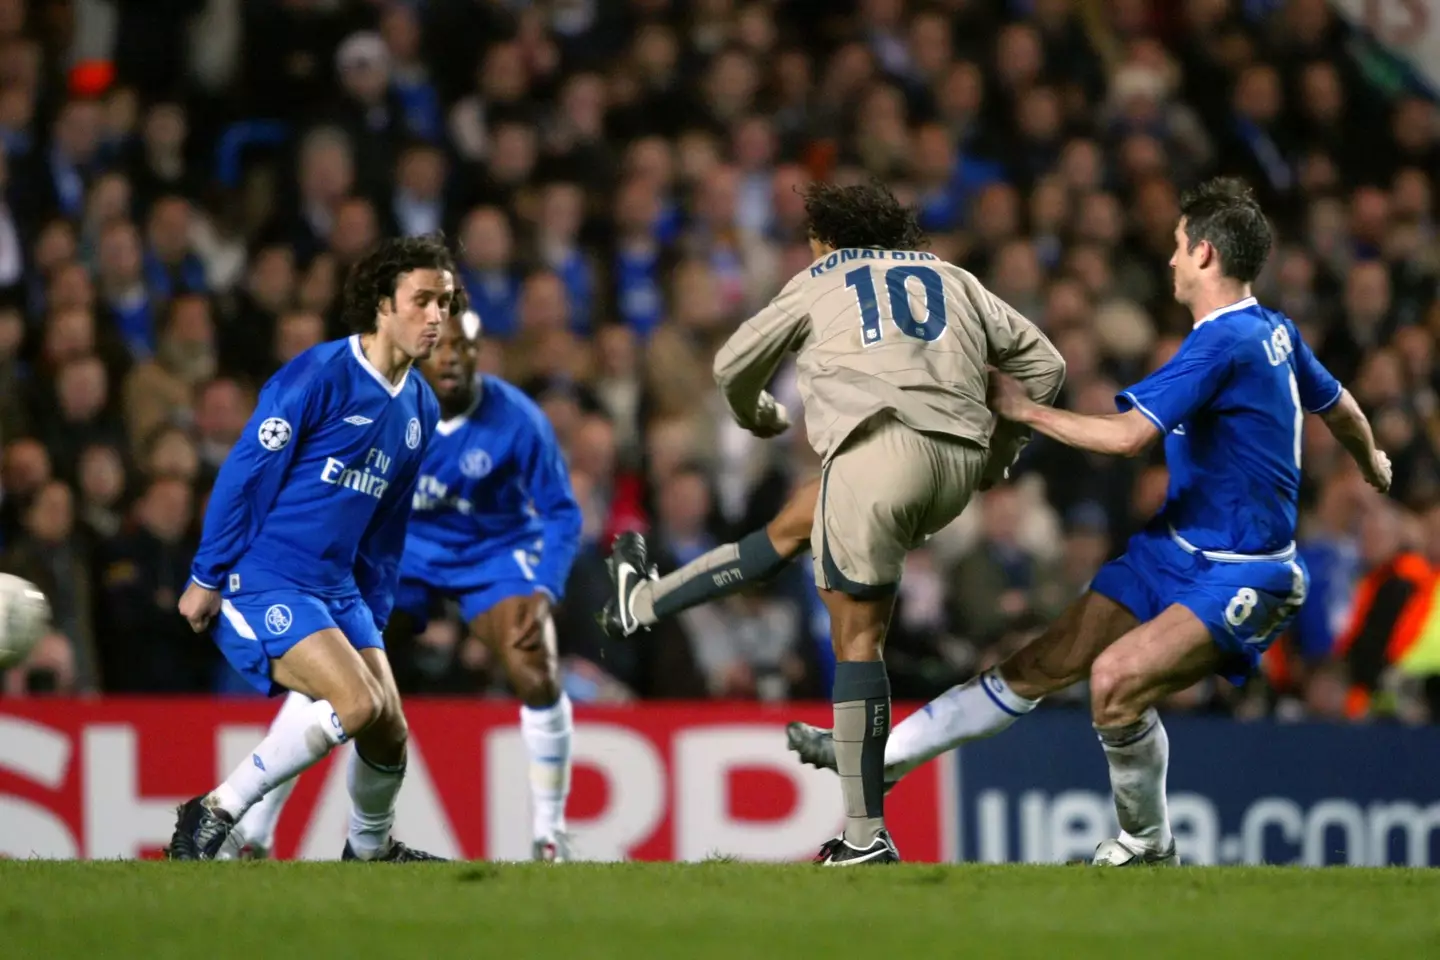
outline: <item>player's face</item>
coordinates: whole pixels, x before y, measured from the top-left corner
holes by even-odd
[[[419,269],[405,274],[398,281],[393,304],[388,301],[381,306],[379,325],[394,344],[413,360],[419,360],[429,356],[439,340],[441,329],[450,313],[450,305],[454,295],[454,279],[447,270]]]
[[[1173,273],[1174,296],[1179,303],[1186,306],[1190,302],[1195,284],[1198,279],[1208,245],[1204,243],[1196,244],[1192,251],[1186,230],[1186,221],[1182,218],[1177,225],[1175,231],[1176,248],[1170,262]]]
[[[449,317],[442,325],[435,345],[429,356],[420,362],[420,369],[443,405],[447,405],[450,400],[467,393],[473,381],[477,359],[476,343],[465,336],[462,323],[459,317]]]

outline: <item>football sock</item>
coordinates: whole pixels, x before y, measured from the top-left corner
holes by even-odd
[[[333,747],[345,741],[347,737],[330,703],[321,699],[307,704],[294,711],[283,724],[276,722],[266,737],[208,798],[213,804],[237,819],[267,792],[291,779],[327,755]]]
[[[754,583],[769,579],[782,570],[789,560],[776,551],[765,530],[761,528],[738,541],[715,548],[658,580],[645,580],[632,594],[631,611],[640,624],[647,626],[696,606],[734,593]]]
[[[832,696],[834,723],[833,733],[837,768],[841,783],[846,815],[844,838],[851,846],[867,848],[884,826],[884,779],[885,747],[890,725],[890,688],[884,661],[837,662]]]
[[[281,812],[296,783],[297,778],[292,778],[279,784],[250,806],[238,823],[234,831],[236,844],[241,847],[248,845],[268,848],[273,847],[275,829]],[[269,730],[270,735],[306,722],[306,709],[313,701],[301,693],[291,692],[285,699]]]
[[[359,859],[368,860],[381,855],[388,849],[391,830],[394,822],[396,800],[404,779],[405,767],[403,763],[392,766],[374,764],[364,758],[357,747],[352,753],[348,771],[348,786],[351,799],[351,817],[348,838],[351,849]]]
[[[953,687],[896,725],[886,748],[886,781],[897,781],[911,770],[967,741],[987,737],[1005,730],[1019,718],[1033,710],[1040,701],[1021,697],[1009,688],[997,668],[992,668],[963,684]]]
[[[1169,749],[1168,736],[1157,712],[1152,707],[1135,723],[1118,727],[1095,727],[1108,761],[1110,779],[1118,821],[1122,831],[1119,840],[1130,848],[1161,853],[1168,849],[1173,840],[1168,814],[1165,789]]]
[[[565,808],[570,788],[571,772],[572,706],[568,696],[561,692],[559,699],[550,707],[536,708],[522,706],[520,710],[520,727],[529,760],[529,777],[534,839],[550,839],[556,832],[565,830]]]

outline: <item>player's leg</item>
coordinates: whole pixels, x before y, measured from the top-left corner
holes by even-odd
[[[886,833],[884,819],[884,754],[890,726],[890,696],[888,677],[883,659],[883,644],[894,602],[893,588],[879,596],[846,594],[859,585],[847,585],[839,589],[820,589],[820,594],[830,614],[832,641],[837,661],[832,692],[834,749],[846,814],[845,832],[821,850],[820,863],[894,862],[898,857]]]
[[[1119,637],[1135,626],[1137,618],[1127,609],[1101,593],[1088,592],[1070,606],[1046,631],[1003,663],[945,692],[896,726],[886,753],[886,781],[893,783],[913,769],[967,741],[986,738],[1002,732],[1037,707],[1041,699],[1084,679],[1096,657]]]
[[[1165,784],[1169,753],[1168,737],[1155,707],[1164,697],[1189,687],[1213,673],[1221,663],[1221,652],[1212,640],[1209,628],[1189,609],[1173,604],[1154,619],[1127,633],[1096,659],[1090,674],[1093,722],[1106,756],[1121,835],[1100,845],[1095,858],[1096,864],[1177,863],[1166,803]]]
[[[949,523],[963,510],[984,469],[984,451],[964,444],[925,437],[888,418],[877,422],[834,455],[826,465],[811,541],[816,560],[816,580],[831,617],[832,642],[837,660],[832,694],[836,769],[840,776],[847,816],[844,834],[825,845],[818,860],[828,864],[891,862],[899,858],[884,826],[885,763],[890,724],[889,682],[883,658],[884,639],[907,552],[927,535]]]
[[[1162,607],[1152,579],[1156,563],[1138,537],[1125,555],[1101,568],[1087,593],[1073,603],[1043,634],[999,665],[949,690],[903,720],[894,730],[886,752],[887,783],[891,784],[925,762],[968,741],[996,735],[1035,708],[1043,697],[1062,690],[1085,677],[1097,655],[1140,622],[1136,614],[1154,614]],[[834,769],[834,752],[829,730],[793,722],[787,729],[788,744],[804,763]]]
[[[382,714],[383,691],[345,635],[337,628],[324,603],[306,595],[287,593],[282,599],[264,594],[226,601],[216,632],[217,641],[234,666],[270,694],[284,688],[302,693],[313,701],[298,712],[293,722],[271,731],[245,760],[212,792],[182,805],[169,853],[173,859],[213,859],[240,817],[265,794],[322,759],[335,746],[361,733]],[[251,623],[259,624],[268,636],[262,641]]]
[[[408,728],[397,686],[381,638],[368,607],[357,597],[335,605],[335,617],[345,628],[380,693],[381,710],[373,723],[357,734],[348,769],[347,782],[352,803],[350,826],[341,859],[392,862],[430,861],[443,859],[407,846],[391,837],[396,803],[406,772]]]
[[[808,549],[820,487],[818,478],[799,487],[771,523],[736,542],[722,545],[663,577],[651,578],[645,541],[639,534],[627,533],[617,536],[607,564],[616,593],[602,613],[601,622],[612,636],[624,636],[693,607],[727,596],[774,577],[794,558]]]
[[[220,858],[237,858],[266,859],[274,845],[274,837],[279,818],[298,780],[298,776],[281,784],[268,792],[247,810],[226,842]],[[401,581],[388,627],[407,639],[424,629],[430,600],[429,590],[415,581]],[[306,706],[312,702],[308,696],[291,691],[271,726],[272,733],[294,723],[303,722]]]
[[[1094,863],[1108,865],[1177,862],[1164,794],[1170,743],[1154,707],[1165,698],[1218,671],[1238,685],[1255,669],[1272,639],[1282,633],[1305,600],[1309,577],[1299,561],[1213,562],[1182,550],[1167,537],[1158,537],[1143,546],[1147,567],[1170,600],[1163,610],[1116,642],[1097,658],[1091,670],[1092,717],[1108,761],[1121,836],[1098,847]]]
[[[571,783],[572,704],[560,686],[555,628],[548,598],[527,582],[518,581],[511,585],[500,585],[462,603],[462,609],[481,608],[469,620],[471,633],[486,643],[503,662],[510,685],[521,702],[520,727],[527,754],[532,818],[532,856],[537,860],[566,862],[571,854],[564,813]]]
[[[298,780],[298,775],[276,786],[248,808],[236,825],[217,859],[268,859],[274,846],[274,837],[279,817]],[[314,701],[301,693],[291,692],[285,697],[280,710],[269,727],[269,734],[274,735],[293,727],[307,723],[308,708]]]

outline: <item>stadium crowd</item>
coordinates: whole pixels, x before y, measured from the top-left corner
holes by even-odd
[[[1426,722],[1440,706],[1440,615],[1429,625],[1440,562],[1440,408],[1436,368],[1440,124],[1434,104],[1319,0],[840,0],[559,0],[536,4],[495,0],[0,0],[0,505],[1,567],[35,581],[51,596],[56,626],[27,665],[6,675],[3,693],[239,691],[214,652],[175,612],[213,475],[247,421],[259,384],[283,362],[340,331],[334,309],[346,268],[382,235],[445,231],[457,245],[463,283],[485,327],[484,366],[539,398],[562,443],[585,515],[584,542],[558,623],[568,690],[577,701],[659,697],[798,698],[826,694],[828,626],[803,562],[766,590],[691,611],[627,643],[609,642],[593,621],[609,586],[601,559],[615,531],[643,527],[663,569],[763,523],[817,465],[801,429],[760,442],[730,423],[711,384],[710,361],[721,340],[808,261],[800,189],[813,178],[881,177],[920,209],[934,252],[970,270],[1049,333],[1069,364],[1063,404],[1108,413],[1118,388],[1164,363],[1185,335],[1189,317],[1171,301],[1168,272],[1179,192],[1212,171],[1246,176],[1273,213],[1279,242],[1258,290],[1263,302],[1286,311],[1370,414],[1397,470],[1392,500],[1372,496],[1322,425],[1307,424],[1301,547],[1314,579],[1300,623],[1244,692],[1209,684],[1176,698],[1176,708]],[[993,490],[909,560],[887,658],[896,698],[929,698],[1021,642],[1056,614],[1164,498],[1164,463],[1098,458],[1037,440],[1025,453],[1014,484]],[[403,690],[499,693],[488,651],[442,621],[395,656]],[[785,373],[776,393],[799,408]]]

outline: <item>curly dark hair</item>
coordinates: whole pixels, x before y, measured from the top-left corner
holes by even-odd
[[[375,331],[381,301],[394,298],[398,286],[404,276],[416,270],[431,269],[456,273],[455,262],[442,234],[436,233],[418,237],[386,239],[351,268],[346,278],[342,302],[342,318],[348,327],[358,333],[369,333]]]
[[[1264,267],[1272,245],[1271,227],[1249,185],[1239,178],[1220,177],[1209,180],[1183,195],[1180,208],[1190,252],[1201,242],[1209,242],[1218,253],[1222,275],[1246,283],[1252,283]]]
[[[455,317],[463,317],[466,312],[472,308],[468,296],[468,292],[457,273],[452,269],[452,276],[454,280],[454,289],[450,305],[450,316]]]
[[[925,245],[925,236],[912,209],[905,207],[881,181],[873,180],[863,184],[842,186],[818,182],[809,185],[804,196],[810,236],[834,249],[857,248],[874,248],[892,250],[917,250]]]

